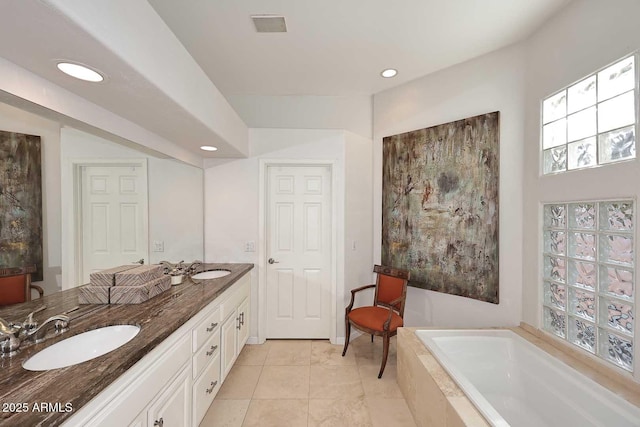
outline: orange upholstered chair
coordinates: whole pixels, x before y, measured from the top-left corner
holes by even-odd
[[[0,306],[29,301],[31,300],[31,290],[35,288],[41,298],[44,293],[43,289],[39,286],[31,284],[31,276],[30,269],[14,268],[0,268]]]
[[[373,340],[374,335],[383,337],[383,356],[378,378],[382,377],[386,364],[388,355],[390,338],[397,334],[397,328],[403,326],[403,319],[406,297],[407,285],[410,275],[408,271],[383,266],[375,265],[374,270],[377,275],[376,283],[351,290],[351,300],[345,311],[345,343],[342,356],[346,354],[349,343],[351,326],[371,335]],[[375,287],[375,292],[373,305],[353,309],[356,292]]]

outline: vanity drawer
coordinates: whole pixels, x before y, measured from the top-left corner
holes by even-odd
[[[201,348],[203,344],[219,331],[220,327],[220,309],[218,307],[210,314],[205,317],[193,330],[193,347],[192,351],[195,353]]]
[[[216,328],[213,335],[197,352],[193,357],[193,378],[196,379],[209,363],[220,354],[220,335],[219,328]]]
[[[193,424],[198,426],[211,404],[221,385],[220,376],[220,357],[218,353],[198,380],[194,382],[192,395],[193,399]]]

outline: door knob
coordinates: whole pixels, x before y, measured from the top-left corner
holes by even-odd
[[[274,260],[273,258],[269,258],[268,261],[269,264],[279,263],[279,262]]]
[[[140,260],[132,262],[134,264],[139,264],[143,265],[144,263],[144,258],[141,258]]]

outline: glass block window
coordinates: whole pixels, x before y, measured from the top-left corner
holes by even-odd
[[[635,158],[636,108],[637,89],[634,54],[602,70],[595,73],[543,100],[542,105],[542,126],[543,174],[549,174],[591,167]]]
[[[634,244],[635,206],[632,200],[544,204],[543,243],[543,329],[628,371],[633,371],[635,266]]]

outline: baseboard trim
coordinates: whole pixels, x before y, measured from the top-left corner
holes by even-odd
[[[250,336],[247,340],[247,344],[255,345],[257,344],[261,344],[258,339],[258,337]]]
[[[266,340],[262,342],[259,341],[258,337],[252,336],[250,336],[247,340],[246,344],[254,345],[263,344]],[[341,337],[336,337],[335,341],[331,341],[331,344],[338,345],[344,345],[345,341],[345,337],[343,336],[339,336]],[[358,337],[363,334],[362,333],[358,331],[352,331],[350,339],[350,342]]]

